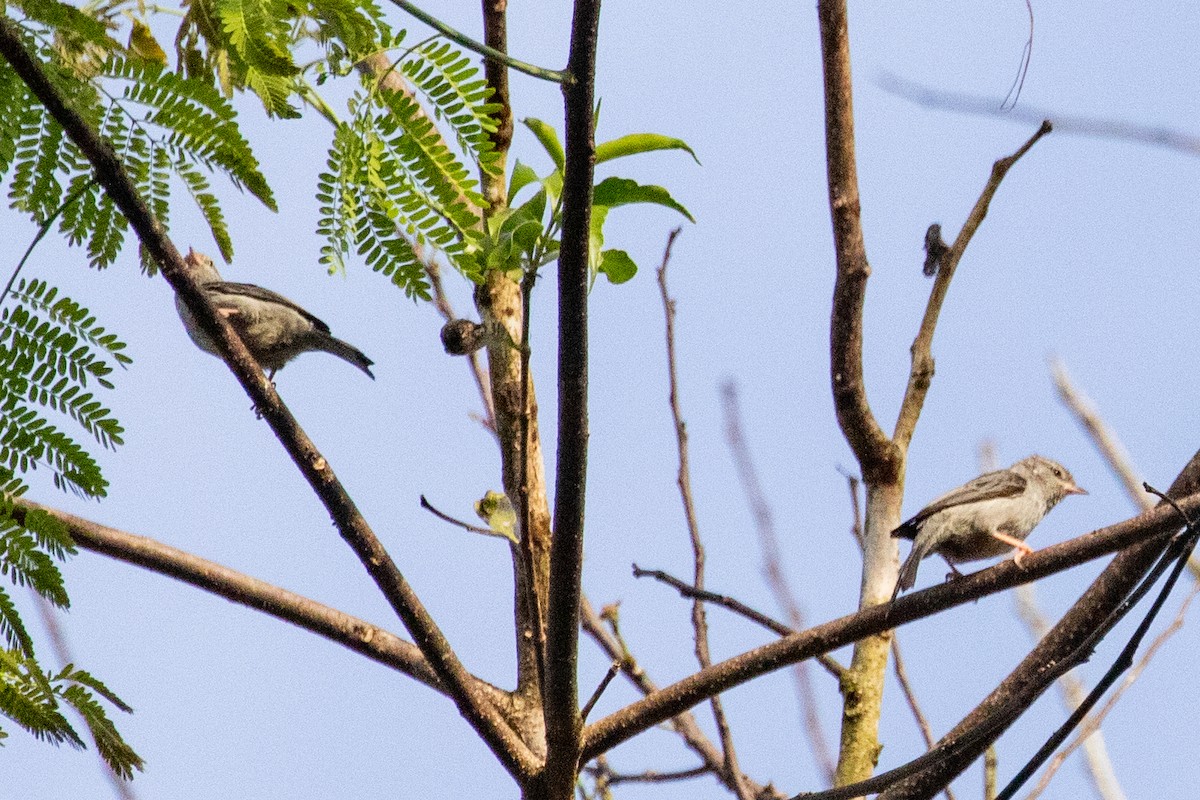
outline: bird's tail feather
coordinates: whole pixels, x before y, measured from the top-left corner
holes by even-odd
[[[928,553],[928,545],[922,545],[918,542],[914,542],[912,549],[900,568],[897,583],[892,596],[893,601],[902,590],[908,590],[914,586],[920,562]]]
[[[320,348],[326,352],[330,353],[348,362],[361,370],[373,379],[375,379],[370,367],[374,362],[363,353],[351,345],[335,337],[327,335],[320,340]]]

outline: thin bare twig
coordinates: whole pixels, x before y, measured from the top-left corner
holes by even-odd
[[[1130,499],[1137,508],[1145,510],[1154,506],[1155,502],[1142,486],[1143,481],[1126,450],[1116,435],[1104,421],[1095,405],[1075,386],[1063,361],[1054,357],[1050,362],[1051,373],[1059,398],[1084,429],[1109,466],[1120,481]]]
[[[731,380],[722,385],[722,393],[726,438],[744,494],[751,511],[763,556],[763,574],[777,604],[785,611],[792,631],[805,628],[804,614],[783,571],[781,550],[775,529],[773,513],[763,491],[744,431],[737,387]],[[817,764],[831,784],[834,779],[836,764],[816,705],[816,695],[807,663],[802,662],[793,666],[792,675],[810,749]],[[841,682],[846,669],[826,654],[817,661]]]
[[[954,241],[940,260],[938,270],[918,333],[911,347],[911,367],[909,379],[892,439],[902,450],[906,450],[912,436],[934,373],[934,360],[932,354],[932,342],[939,317],[952,279],[969,243],[985,218],[991,202],[1008,172],[1039,140],[1052,131],[1049,122],[1043,122],[1037,131],[1014,153],[995,162],[984,188]]]
[[[587,767],[584,771],[598,778],[602,778],[606,786],[614,786],[625,783],[657,784],[687,780],[711,774],[711,770],[706,765],[690,769],[668,772],[646,771],[641,773],[631,774],[617,773],[606,767]]]
[[[580,715],[585,722],[591,711],[611,682],[620,671],[622,664],[621,660],[615,659],[593,693],[591,697],[581,710]]]
[[[839,466],[839,470],[847,480],[847,487],[849,492],[852,514],[851,534],[861,550],[865,545],[865,536],[863,518],[859,490],[861,486],[861,479],[847,471],[842,470]]]
[[[472,533],[487,535],[492,536],[497,535],[495,531],[470,524],[446,514],[430,504],[424,495],[420,495],[420,502],[421,507],[440,519],[446,522],[461,528]]]
[[[706,602],[723,607],[752,621],[778,635],[784,636],[795,631],[792,628],[746,605],[735,598],[703,589],[699,589],[684,581],[662,570],[652,569],[645,569],[634,563],[632,567],[632,573],[635,578],[650,577],[675,589],[684,597],[699,602]]]
[[[635,688],[646,697],[659,691],[659,687],[646,673],[619,636],[614,615],[609,614],[604,617],[611,620],[612,630],[606,628],[604,622],[585,597],[581,606],[581,627],[610,659],[621,662],[621,671]],[[732,792],[734,788],[726,783],[723,755],[699,726],[692,712],[685,710],[669,719],[669,723],[690,750],[700,757],[706,768]],[[742,776],[756,798],[781,797],[777,794],[765,794],[768,790],[747,777]]]
[[[662,570],[644,569],[635,563],[631,566],[634,577],[651,577],[677,590],[683,597],[711,603],[732,611],[781,636],[789,635],[799,630],[776,620],[748,606],[735,598],[706,590],[698,589]],[[827,658],[822,664],[832,676],[839,679],[843,676],[845,668],[832,658]]]
[[[693,555],[693,587],[699,592],[703,592],[705,583],[705,552],[700,533],[691,486],[688,437],[679,399],[675,337],[676,305],[668,290],[667,273],[673,245],[681,229],[676,227],[669,234],[657,276],[664,313],[668,377],[668,401],[676,435],[678,462],[677,481]],[[742,778],[730,727],[719,695],[715,695],[709,700],[724,755],[725,767],[736,796],[741,800],[751,800]],[[703,596],[693,595],[692,621],[696,659],[702,669],[712,665]]]
[[[1092,401],[1075,386],[1064,363],[1058,359],[1052,359],[1050,365],[1055,387],[1062,402],[1083,428],[1092,442],[1121,483],[1132,503],[1142,510],[1153,507],[1155,503],[1148,492],[1143,488],[1144,482],[1116,433],[1109,427]],[[1200,559],[1194,554],[1189,558],[1188,566],[1194,580],[1200,580]]]
[[[1023,47],[1019,66],[1013,84],[1000,107],[1002,111],[1011,111],[1017,104],[1027,75],[1031,59],[1034,36],[1034,14],[1030,0],[1025,0],[1026,9],[1029,20],[1029,34]]]

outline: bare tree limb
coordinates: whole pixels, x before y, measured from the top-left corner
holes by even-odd
[[[1182,527],[1177,514],[1172,508],[1156,507],[1152,511],[1038,551],[1024,558],[1020,567],[1010,560],[950,582],[904,596],[889,605],[872,607],[816,626],[723,661],[667,687],[587,727],[585,734],[585,757],[593,757],[711,696],[797,661],[828,652],[858,640],[1023,583],[1031,582],[1118,550],[1161,549],[1162,539]],[[1194,490],[1177,502],[1186,513],[1200,512],[1200,483],[1182,485]],[[1200,475],[1200,454],[1196,471]]]
[[[621,663],[623,673],[633,686],[644,695],[652,695],[659,691],[659,687],[646,673],[624,644],[606,630],[600,617],[584,597],[581,607],[581,624],[583,629],[604,652],[608,657]],[[680,736],[686,746],[699,756],[704,763],[706,771],[710,772],[730,790],[734,792],[734,787],[727,783],[727,776],[723,770],[724,759],[721,753],[699,726],[692,712],[683,711],[667,721]],[[743,780],[756,798],[779,797],[744,775]]]
[[[143,246],[161,267],[164,276],[192,312],[202,329],[215,343],[235,375],[325,507],[341,533],[401,619],[463,714],[504,766],[514,776],[530,775],[537,767],[532,754],[495,708],[477,689],[473,678],[458,660],[448,642],[362,516],[329,465],[288,410],[260,368],[227,321],[215,312],[185,267],[181,255],[141,197],[114,151],[71,106],[48,78],[39,63],[25,48],[16,24],[0,16],[0,52],[90,162],[101,185],[132,226]]]
[[[85,549],[174,578],[207,592],[298,626],[392,668],[444,694],[445,690],[437,676],[416,646],[375,625],[225,566],[170,546],[156,540],[112,528],[21,497],[14,501],[14,516],[19,522],[27,511],[36,509],[51,515],[65,525],[76,544]],[[505,693],[493,686],[485,690],[499,702]]]
[[[577,678],[578,640],[583,549],[588,429],[588,291],[590,286],[589,251],[595,152],[594,132],[595,64],[600,5],[599,0],[575,0],[567,71],[573,80],[563,86],[565,105],[565,162],[562,194],[563,214],[561,245],[558,264],[559,320],[558,364],[559,406],[555,507],[550,555],[550,578],[546,620],[547,636],[545,706],[547,753],[544,784],[548,800],[569,800],[573,792],[580,760],[583,726],[579,714]]]
[[[692,586],[700,593],[705,589],[705,552],[700,533],[691,486],[688,438],[679,398],[675,336],[676,305],[668,290],[667,273],[673,244],[680,231],[677,227],[669,235],[660,266],[656,273],[664,312],[669,392],[668,400],[676,436],[678,456],[677,484],[679,489],[692,550],[694,570]],[[724,765],[735,794],[740,800],[753,800],[743,782],[730,727],[718,694],[709,699],[724,756]],[[696,658],[701,669],[712,666],[703,596],[693,595],[692,620]]]
[[[951,280],[968,245],[985,218],[991,202],[1004,178],[1015,163],[1052,129],[1048,121],[1044,123],[1015,153],[995,161],[988,181],[954,242],[942,256],[920,328],[911,348],[912,365],[904,399],[898,417],[893,439],[901,449],[906,450],[912,436],[934,373],[934,360],[932,354],[932,342],[937,323]]]
[[[837,268],[831,322],[831,374],[835,407],[840,427],[864,471],[867,483],[890,482],[899,474],[901,453],[881,429],[870,409],[863,379],[863,308],[867,280],[870,273],[861,223],[861,202],[857,179],[847,14],[845,0],[822,0],[818,5],[824,74],[827,161],[829,198],[837,260]]]

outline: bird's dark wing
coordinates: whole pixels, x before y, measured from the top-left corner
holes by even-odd
[[[1006,469],[983,474],[963,485],[936,499],[892,532],[892,536],[911,539],[915,537],[923,522],[934,514],[952,507],[987,500],[1015,496],[1024,492],[1027,484],[1026,479],[1014,472]]]
[[[325,334],[331,332],[328,325],[302,307],[280,294],[253,284],[221,281],[207,283],[202,286],[203,291],[214,295],[214,301],[222,294],[237,295],[264,302],[274,303],[285,306],[297,312]]]

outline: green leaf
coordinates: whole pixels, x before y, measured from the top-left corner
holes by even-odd
[[[590,274],[590,281],[594,282],[600,268],[604,240],[603,229],[609,210],[608,206],[601,204],[593,203],[589,232],[589,248],[588,259]]]
[[[593,204],[611,207],[635,203],[646,203],[657,204],[675,210],[694,223],[694,219],[688,210],[672,198],[664,187],[653,185],[641,185],[630,179],[611,177],[605,179],[594,188]]]
[[[266,76],[285,77],[297,74],[299,70],[292,61],[291,54],[276,39],[277,31],[272,29],[283,23],[282,4],[271,0],[216,0],[215,9],[225,33],[233,46],[249,66]]]
[[[597,164],[607,161],[635,154],[672,149],[683,150],[693,157],[697,164],[700,163],[694,152],[683,140],[659,134],[647,133],[639,133],[626,135],[597,145],[595,153]]]
[[[612,284],[621,284],[633,278],[637,271],[637,266],[625,251],[613,249],[602,251],[599,266],[599,272],[605,275]]]
[[[508,191],[507,200],[508,205],[512,205],[517,194],[526,186],[538,181],[539,177],[533,168],[517,160],[512,170]]]
[[[559,172],[563,171],[565,164],[565,157],[563,148],[553,127],[538,119],[530,117],[522,120],[523,124],[531,130],[552,160]]]

